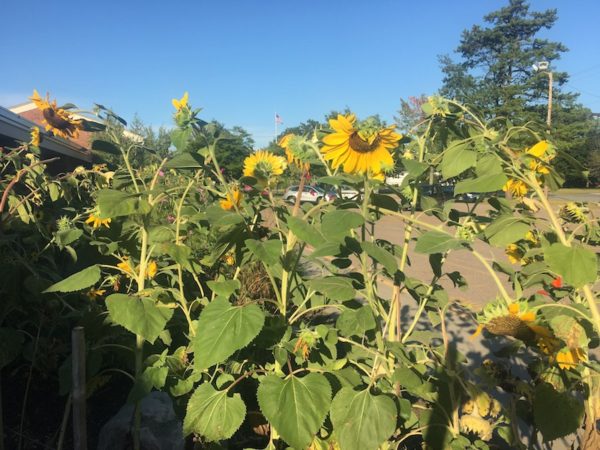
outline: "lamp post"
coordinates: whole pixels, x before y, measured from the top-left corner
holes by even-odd
[[[539,72],[543,72],[547,74],[549,82],[548,91],[548,97],[547,116],[546,123],[549,130],[551,126],[552,108],[553,83],[553,74],[549,67],[549,63],[546,61],[541,61],[533,64],[534,71]]]

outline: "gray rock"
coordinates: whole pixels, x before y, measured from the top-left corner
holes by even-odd
[[[152,392],[141,400],[141,417],[140,442],[142,450],[184,450],[184,441],[181,421],[176,417],[170,397],[165,392]],[[102,427],[99,438],[98,450],[130,450],[132,446],[132,436],[134,405],[128,403]]]

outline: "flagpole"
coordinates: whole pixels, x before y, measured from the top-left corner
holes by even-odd
[[[278,131],[278,117],[276,112],[274,117],[275,123],[275,139],[274,137],[275,143],[277,143]]]

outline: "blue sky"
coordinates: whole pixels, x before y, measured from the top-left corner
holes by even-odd
[[[189,90],[192,105],[204,107],[202,118],[219,120],[229,126],[240,125],[252,133],[259,147],[273,138],[275,111],[283,118],[285,128],[310,118],[321,119],[328,111],[348,106],[361,117],[377,113],[390,122],[400,105],[400,98],[435,92],[440,86],[442,77],[436,56],[454,51],[463,30],[481,22],[484,15],[508,3],[504,0],[427,0],[416,2],[385,0],[264,0],[176,1],[130,0],[94,2],[3,0],[0,48],[3,63],[0,72],[0,105],[9,106],[23,102],[35,87],[43,94],[48,91],[61,103],[72,102],[85,109],[95,102],[110,106],[128,120],[136,113],[152,126],[171,125],[171,99]],[[558,23],[542,36],[565,43],[570,50],[555,66],[573,76],[568,89],[581,93],[580,102],[600,112],[600,36],[598,32],[600,0],[532,0],[532,10],[558,8]]]

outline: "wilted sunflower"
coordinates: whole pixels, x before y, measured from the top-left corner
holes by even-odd
[[[233,188],[230,193],[228,193],[225,199],[220,200],[220,205],[223,210],[231,210],[239,206],[243,196],[242,195],[238,188]]]
[[[31,140],[30,139],[30,144],[35,147],[39,147],[40,143],[40,131],[38,127],[34,126],[31,130],[30,134]]]
[[[324,155],[325,160],[332,161],[333,169],[343,165],[344,172],[354,174],[378,174],[389,168],[393,167],[394,162],[389,150],[395,148],[402,136],[394,131],[395,126],[380,128],[373,121],[368,119],[355,127],[356,118],[353,114],[348,115],[338,115],[336,119],[330,119],[329,123],[334,132],[322,138],[324,145],[321,151]]]
[[[36,89],[35,91],[34,89],[33,96],[29,98],[34,102],[37,108],[41,110],[43,115],[46,131],[51,131],[55,136],[59,136],[65,138],[78,138],[79,134],[79,130],[83,127],[81,120],[76,120],[65,110],[57,107],[56,99],[51,102],[50,103],[48,93],[45,99],[41,98]]]
[[[261,184],[265,184],[275,176],[281,175],[287,166],[285,159],[283,157],[275,155],[269,151],[261,150],[247,157],[244,161],[244,168],[243,175],[249,177],[255,177]]]

